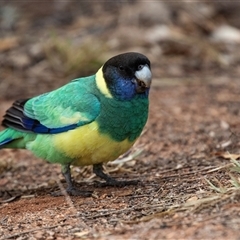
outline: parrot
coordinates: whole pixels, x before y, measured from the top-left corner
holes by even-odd
[[[129,184],[133,184],[134,181],[124,181],[117,180],[104,172],[103,164],[116,159],[131,148],[140,135],[148,119],[149,99],[149,92],[152,80],[151,64],[149,60],[145,55],[135,52],[126,52],[115,56],[106,61],[102,66],[94,75],[78,78],[71,81],[57,89],[39,95],[31,98],[26,98],[15,101],[3,116],[2,125],[5,129],[0,132],[0,149],[8,148],[17,149],[26,149],[32,152],[36,156],[45,160],[51,163],[57,163],[61,165],[61,170],[66,182],[66,193],[72,196],[91,196],[91,192],[81,190],[75,187],[71,174],[71,166],[82,166],[93,165],[93,172],[109,186],[122,187]]]

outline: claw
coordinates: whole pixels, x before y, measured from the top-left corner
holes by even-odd
[[[136,185],[140,182],[138,180],[122,181],[115,180],[115,179],[104,173],[103,170],[102,164],[96,164],[94,165],[93,166],[93,172],[99,177],[105,180],[107,182],[101,183],[99,183],[99,186],[103,187],[107,186],[120,187],[124,187],[130,185]]]

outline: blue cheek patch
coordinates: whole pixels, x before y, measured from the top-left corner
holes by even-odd
[[[112,75],[112,79],[113,81],[111,85],[110,87],[109,85],[109,89],[112,95],[116,98],[120,100],[131,100],[136,94],[136,88],[135,84],[131,81],[133,79],[130,79],[124,78],[117,73],[119,72],[114,72]]]
[[[132,99],[135,95],[136,93],[136,89],[135,85],[130,81],[132,80],[119,79],[116,84],[116,92],[120,100],[128,100]]]
[[[134,83],[132,78],[126,78],[120,75],[119,72],[115,71],[112,71],[111,74],[111,81],[112,79],[111,85],[108,86],[109,89],[112,95],[116,98],[120,100],[129,100],[133,99],[136,95],[141,98],[143,98],[148,97],[149,91],[149,89],[142,93],[137,93],[137,88],[136,83]]]

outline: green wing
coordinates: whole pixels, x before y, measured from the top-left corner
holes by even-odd
[[[94,83],[95,75],[90,77],[77,79],[62,87],[54,91],[47,93],[41,95],[28,100],[24,105],[24,113],[29,119],[38,121],[40,125],[49,129],[51,134],[51,129],[55,129],[55,132],[61,132],[68,129],[69,126],[71,129],[92,122],[99,115],[100,109],[100,103],[98,99],[94,94]],[[40,131],[33,131],[36,132],[42,132]]]

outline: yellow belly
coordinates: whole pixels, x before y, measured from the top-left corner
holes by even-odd
[[[86,165],[90,165],[98,163],[112,161],[116,159],[120,155],[127,151],[135,142],[131,142],[127,139],[121,142],[118,142],[112,139],[109,135],[105,134],[100,134],[98,130],[98,126],[96,122],[93,122],[89,124],[67,132],[58,134],[53,137],[53,143],[56,148],[63,153],[73,160],[72,164],[81,166]]]

